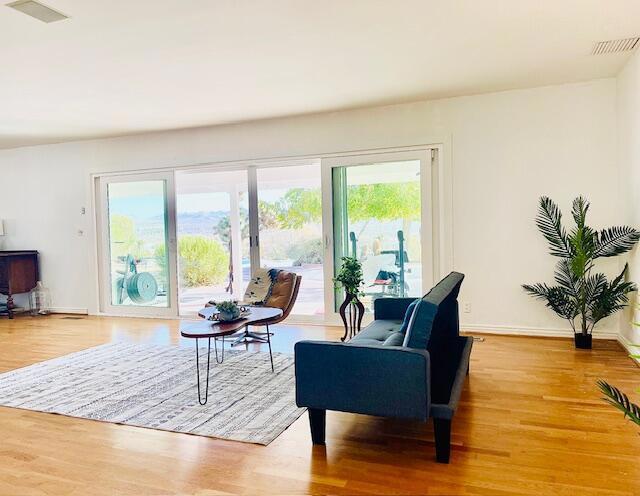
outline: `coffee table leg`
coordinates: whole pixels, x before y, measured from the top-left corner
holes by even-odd
[[[266,331],[267,339],[269,350],[271,364],[272,372],[274,372],[274,366],[273,361],[271,344],[270,340],[270,336],[269,327],[267,323],[266,327]]]
[[[220,360],[218,359],[217,342],[217,338],[214,337],[214,346],[216,363],[221,364],[223,363],[224,359],[224,350],[225,336],[222,336],[222,345],[221,356]]]
[[[200,405],[204,405],[207,403],[208,399],[209,373],[210,369],[210,352],[211,338],[208,338],[207,364],[206,383],[204,395],[204,401],[203,401],[201,392],[200,379],[199,353],[199,342],[197,337],[196,340],[196,365],[197,377],[198,399]]]

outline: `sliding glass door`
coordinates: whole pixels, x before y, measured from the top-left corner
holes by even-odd
[[[329,159],[322,162],[325,168],[325,203],[332,206],[326,217],[331,223],[331,228],[325,235],[333,242],[327,245],[326,259],[331,259],[331,272],[335,273],[341,265],[343,256],[355,257],[362,263],[364,284],[362,299],[368,311],[373,311],[373,303],[377,298],[400,297],[419,297],[432,283],[433,266],[431,252],[432,241],[431,176],[430,157],[423,151]],[[344,296],[342,290],[336,290],[331,293],[327,292],[327,299],[332,298],[334,310],[342,303]]]
[[[301,287],[291,316],[300,321],[336,323],[336,310],[343,301],[342,291],[334,289],[333,278],[345,256],[356,257],[362,264],[364,277],[363,300],[369,312],[377,298],[421,296],[433,283],[436,245],[433,238],[434,208],[431,150],[422,150],[356,155],[284,163],[253,164],[224,169],[211,167],[158,173],[98,177],[100,284],[100,303],[102,312],[118,315],[176,316],[193,315],[210,300],[242,300],[252,272],[259,267],[292,271],[302,276]]]
[[[196,314],[210,300],[220,301],[232,299],[242,300],[250,275],[248,189],[248,170],[211,171],[193,170],[176,173],[176,200],[178,280],[180,315]]]
[[[175,259],[173,247],[175,243],[173,218],[173,174],[138,174],[122,176],[103,177],[100,182],[100,212],[101,296],[102,311],[120,315],[143,315],[174,316],[176,311],[175,290]]]
[[[261,167],[256,170],[258,243],[256,245],[260,267],[275,268],[297,273],[302,276],[300,289],[292,315],[321,318],[324,314],[324,257],[322,217],[321,171],[319,162],[301,165]]]

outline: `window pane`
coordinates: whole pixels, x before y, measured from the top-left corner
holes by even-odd
[[[342,256],[354,256],[361,260],[365,284],[363,301],[368,310],[372,310],[372,303],[377,297],[422,296],[421,222],[420,160],[393,162],[333,168],[334,230],[335,270],[339,269]],[[336,292],[336,308],[342,303],[344,295],[341,290]]]
[[[321,174],[319,165],[292,166],[261,168],[257,170],[258,198],[261,266],[267,268],[276,268],[294,272],[302,276],[300,291],[292,313],[299,315],[324,315],[323,243],[322,238]]]
[[[168,307],[169,286],[167,240],[166,182],[162,179],[151,181],[117,182],[107,184],[108,205],[111,293],[111,301],[114,306],[145,306]]]
[[[179,294],[180,314],[196,313],[210,300],[242,299],[250,276],[247,171],[236,171],[204,172],[190,171],[178,173],[176,179],[178,253]]]

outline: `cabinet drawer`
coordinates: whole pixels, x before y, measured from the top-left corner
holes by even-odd
[[[9,289],[9,281],[7,271],[7,262],[4,258],[0,258],[0,293],[7,293]]]

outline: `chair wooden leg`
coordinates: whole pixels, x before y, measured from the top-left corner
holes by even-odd
[[[326,410],[322,409],[315,409],[309,408],[308,410],[311,433],[312,441],[314,445],[325,445],[326,427]]]
[[[436,451],[436,458],[439,463],[449,463],[450,453],[451,420],[434,418],[434,427]]]

